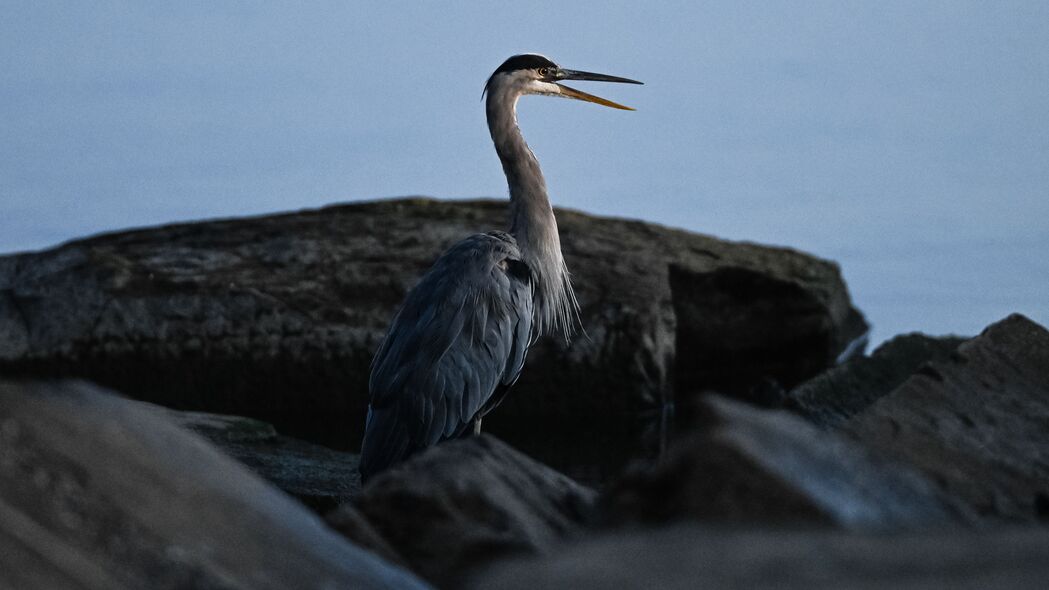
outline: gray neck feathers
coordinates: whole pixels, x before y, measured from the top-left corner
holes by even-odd
[[[497,85],[488,92],[486,107],[488,126],[507,179],[510,194],[509,231],[515,238],[525,261],[536,275],[537,284],[534,289],[537,333],[560,332],[567,340],[578,323],[578,305],[561,252],[557,223],[547,193],[545,182],[537,160],[523,138],[516,120],[516,103],[521,93],[509,85]]]

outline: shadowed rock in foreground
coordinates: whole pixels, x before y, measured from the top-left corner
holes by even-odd
[[[850,528],[904,529],[949,524],[954,518],[935,494],[935,486],[913,471],[876,456],[854,442],[836,434],[824,432],[788,412],[763,410],[716,396],[704,396],[694,413],[702,421],[692,425],[694,432],[675,441],[664,458],[654,466],[633,468],[610,490],[604,503],[605,520],[614,523],[643,523],[659,525],[680,520],[693,520],[725,524],[827,524]]]
[[[143,402],[138,402],[144,410],[157,412],[164,418],[197,433],[283,491],[291,495],[318,512],[328,511],[356,496],[360,490],[360,477],[358,471],[359,455],[334,450],[278,434],[272,425],[245,417],[171,410]]]
[[[491,436],[482,435],[441,444],[377,476],[366,485],[353,505],[417,573],[442,587],[450,586],[467,569],[510,554],[545,552],[563,538],[578,535],[589,518],[595,497],[593,491],[538,463]]]
[[[354,204],[290,214],[167,226],[98,236],[42,252],[0,257],[0,369],[7,374],[84,377],[146,400],[173,407],[251,416],[274,423],[284,433],[343,447],[356,445],[363,427],[369,362],[398,303],[445,248],[472,233],[504,227],[505,202],[448,202],[414,199]],[[531,350],[526,370],[502,407],[485,421],[496,429],[587,420],[633,424],[669,399],[675,377],[688,390],[718,385],[723,391],[744,391],[769,379],[788,387],[826,367],[867,328],[852,305],[836,264],[791,250],[730,242],[644,223],[558,211],[563,247],[578,293],[586,336],[579,336],[568,346],[549,338]]]
[[[1020,315],[1013,315],[986,328],[981,335],[961,344],[952,356],[923,365],[905,383],[851,419],[841,429],[862,444],[924,472],[958,508],[980,518],[1049,522],[1049,330]]]
[[[35,384],[0,381],[0,587],[61,589],[194,588],[422,588],[426,586],[407,573],[350,544],[322,524],[316,516],[197,437],[138,404],[99,392],[96,388],[81,383]]]
[[[629,470],[606,498],[606,518],[612,522],[666,523],[684,519],[728,523],[829,523],[848,527],[913,528],[955,522],[1048,521],[1049,512],[1049,331],[1021,315],[1013,315],[988,327],[981,335],[966,341],[911,336],[893,341],[868,358],[861,358],[831,370],[791,392],[804,416],[812,417],[823,430],[788,412],[763,411],[709,395],[685,410],[693,421],[659,464]]]
[[[181,412],[98,394],[88,385],[0,385],[0,587],[312,587],[331,580],[354,587],[405,583],[397,563],[442,586],[455,587],[469,579],[477,587],[813,587],[1041,587],[1046,575],[1047,531],[1040,526],[1049,510],[1049,331],[1021,316],[1010,316],[944,356],[921,343],[899,363],[851,363],[827,375],[850,396],[845,404],[823,402],[836,423],[812,424],[788,411],[762,409],[723,397],[705,396],[690,408],[683,433],[660,463],[633,469],[601,496],[487,435],[439,445],[376,477],[357,497],[326,517],[352,544],[338,538],[312,514],[218,453],[207,441],[171,424],[175,421],[202,434],[286,489],[312,489],[306,498],[353,496],[352,457],[279,437],[270,426],[248,419]],[[809,407],[818,409],[828,390],[816,388]],[[1030,529],[1000,529],[1004,522],[1025,522]],[[900,378],[904,366],[917,366],[908,378]],[[318,461],[301,463],[303,448]]]
[[[571,546],[565,546],[548,556],[519,559],[500,564],[473,578],[465,587],[480,590],[503,590],[540,588],[603,589],[641,589],[682,590],[698,588],[797,589],[895,589],[922,590],[930,588],[977,589],[995,588],[1042,589],[1049,578],[1049,530],[1037,529],[968,533],[949,530],[889,535],[847,533],[829,530],[785,530],[769,529],[731,530],[684,526],[652,531],[637,531],[608,534]]]

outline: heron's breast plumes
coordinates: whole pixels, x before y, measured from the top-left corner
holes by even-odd
[[[556,221],[551,210],[546,221],[527,223],[513,217],[511,226],[518,230],[514,234],[522,253],[522,257],[527,261],[535,276],[534,296],[535,328],[538,335],[556,333],[568,340],[579,324],[579,306],[571,284],[570,275],[562,255]],[[520,210],[516,207],[510,206],[512,210]]]

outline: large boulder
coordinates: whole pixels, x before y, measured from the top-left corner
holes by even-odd
[[[820,530],[749,529],[739,530],[683,526],[653,531],[619,531],[562,548],[548,555],[520,558],[501,563],[471,578],[464,588],[495,590],[544,588],[599,589],[641,589],[682,590],[698,588],[800,589],[829,588],[919,590],[929,588],[982,589],[1042,589],[1049,578],[1049,531],[1042,528],[975,532],[946,529],[891,535]]]
[[[529,458],[489,435],[482,435],[441,444],[370,479],[353,506],[413,570],[441,587],[453,586],[463,573],[474,567],[514,553],[543,553],[559,541],[576,535],[591,516],[595,492]],[[359,536],[360,525],[350,519],[353,536]],[[332,519],[342,522],[347,520],[343,514]]]
[[[629,470],[608,492],[602,503],[605,520],[612,524],[632,523],[657,525],[686,520],[729,524],[829,524],[850,528],[896,529],[945,524],[956,518],[936,496],[935,486],[916,473],[874,455],[846,438],[822,430],[783,410],[765,410],[715,396],[704,396],[697,403],[695,431],[674,441],[665,457],[654,465],[639,466]]]
[[[505,226],[505,202],[408,199],[337,206],[299,213],[175,225],[98,236],[45,251],[0,257],[0,373],[27,375],[72,375],[88,378],[143,399],[178,408],[247,415],[274,423],[284,433],[344,447],[356,445],[363,428],[369,363],[393,313],[407,291],[446,247],[472,233]],[[641,222],[595,217],[562,209],[558,215],[565,255],[576,284],[585,332],[567,345],[550,337],[537,343],[516,389],[485,424],[497,431],[533,431],[532,424],[543,423],[549,431],[601,422],[627,425],[669,400],[674,379],[690,390],[716,385],[727,391],[745,391],[768,378],[789,386],[830,364],[865,331],[835,264],[787,249],[729,242]]]
[[[981,335],[960,345],[954,355],[922,365],[907,381],[844,424],[841,430],[866,446],[923,472],[960,508],[977,517],[1024,521],[1049,521],[1049,330],[1020,315],[1013,315],[987,328]]]
[[[345,541],[314,514],[200,438],[153,411],[80,383],[17,383],[0,380],[0,587],[61,589],[190,588],[425,588],[416,577]]]

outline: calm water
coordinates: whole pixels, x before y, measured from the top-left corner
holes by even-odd
[[[488,74],[510,53],[542,51],[568,67],[618,74],[646,81],[645,87],[586,84],[586,89],[639,108],[634,114],[561,100],[527,97],[520,106],[521,125],[542,163],[556,204],[601,214],[638,218],[721,236],[801,248],[840,262],[858,304],[874,325],[874,342],[904,331],[971,334],[1013,310],[1049,325],[1049,3],[1038,1],[877,2],[744,3],[717,1],[700,3],[670,2],[644,7],[628,2],[429,5],[316,3],[308,7],[242,4],[23,3],[5,7],[0,32],[0,252],[39,248],[98,231],[174,221],[278,211],[381,196],[424,194],[447,198],[505,195],[505,183],[486,131],[479,93]]]

